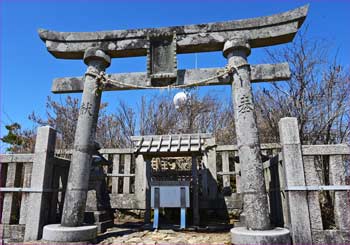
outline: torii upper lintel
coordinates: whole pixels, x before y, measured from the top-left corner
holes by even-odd
[[[49,52],[57,58],[66,59],[83,59],[84,51],[91,46],[102,50],[112,58],[122,57],[145,56],[150,46],[149,36],[170,35],[176,32],[176,53],[188,53],[214,51],[222,51],[223,46],[226,41],[233,38],[242,38],[249,41],[251,48],[267,46],[284,43],[292,41],[296,33],[306,17],[309,6],[307,5],[282,13],[263,17],[195,25],[177,26],[172,27],[108,31],[92,32],[59,32],[40,29],[39,32],[40,38],[44,41]]]

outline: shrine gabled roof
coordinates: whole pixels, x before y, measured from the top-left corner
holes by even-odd
[[[132,141],[134,142],[135,148],[134,152],[138,154],[146,154],[169,153],[196,153],[201,152],[205,150],[205,140],[212,137],[211,134],[182,134],[178,135],[157,135],[139,136],[135,136],[131,137]]]

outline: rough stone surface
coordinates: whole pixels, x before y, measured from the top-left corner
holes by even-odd
[[[47,225],[44,227],[43,234],[43,240],[49,241],[64,242],[71,242],[90,241],[95,239],[97,235],[97,227],[93,225],[86,226],[70,227],[64,227],[59,224],[50,224],[52,225]]]
[[[25,226],[26,225],[14,225],[4,224],[0,224],[0,228],[1,232],[0,234],[1,236],[1,240],[9,241],[14,242],[20,242],[24,240]]]
[[[49,126],[39,127],[38,129],[35,147],[35,151],[32,169],[31,188],[42,189],[51,188],[53,166],[54,158],[54,153],[56,137],[56,131]],[[26,221],[30,221],[30,225],[26,225],[24,240],[35,240],[41,238],[43,226],[48,222],[48,212],[45,211],[49,208],[50,193],[41,192],[33,192],[29,194],[27,210],[28,210]]]
[[[231,229],[231,235],[232,241],[231,239],[232,244],[267,244],[265,245],[274,244],[291,244],[291,240],[289,230],[284,228],[276,228],[272,230],[256,231],[246,229],[248,228],[242,227],[237,227],[239,228],[235,228]]]
[[[286,189],[291,186],[304,186],[306,185],[300,140],[297,119],[295,118],[287,117],[281,119],[279,123],[279,130],[282,147],[283,160],[285,176]],[[289,211],[289,217],[290,223],[289,225],[294,244],[312,244],[312,240],[310,218],[306,191],[288,191],[287,196]]]
[[[288,63],[280,63],[278,64],[271,64],[251,65],[251,82],[265,82],[286,80],[290,78],[291,75]],[[123,85],[110,85],[103,87],[104,91],[128,90],[135,89],[135,86],[149,86],[148,80],[146,72],[136,72],[134,73],[123,73],[111,74],[109,78],[125,84],[131,84],[133,86]],[[201,69],[197,69],[177,70],[177,81],[172,84],[173,86],[182,85],[186,85],[190,86],[210,77],[216,76],[217,74],[222,72],[222,68],[205,68]],[[64,78],[59,78],[54,80],[51,89],[53,93],[65,93],[82,92],[84,85],[83,77],[66,77]],[[232,83],[228,75],[208,81],[207,85],[228,85]]]
[[[214,51],[222,50],[223,44],[232,37],[237,38],[244,38],[250,40],[251,47],[259,47],[273,45],[291,41],[306,17],[308,9],[308,5],[283,13],[264,17],[250,19],[195,25],[179,26],[163,28],[123,30],[96,32],[82,32],[78,33],[70,32],[58,32],[46,30],[39,30],[39,36],[45,42],[48,49],[55,57],[67,59],[79,59],[83,58],[84,52],[88,47],[96,47],[106,52],[112,57],[119,57],[142,56],[146,55],[146,51],[149,47],[149,43],[147,39],[147,34],[158,35],[176,32],[177,40],[177,53],[184,53]]]
[[[74,145],[67,186],[61,224],[64,226],[79,226],[83,224],[84,214],[86,204],[91,162],[92,162],[92,155],[95,148],[95,134],[101,98],[101,93],[98,89],[98,84],[95,77],[87,74],[85,77],[84,87],[75,136]],[[88,65],[88,71],[98,73],[105,70],[106,66],[109,65],[109,60],[102,51],[94,49],[89,49],[84,57]]]
[[[342,231],[350,231],[350,204],[349,206],[350,199],[349,197],[350,193],[346,191],[334,191],[334,213],[335,223],[337,228]],[[345,160],[342,155],[337,155],[333,156],[330,156],[329,168],[330,174],[330,185],[346,185],[346,174],[348,170],[347,164]]]
[[[241,169],[242,190],[244,194],[243,199],[243,208],[246,215],[246,224],[249,229],[258,230],[265,230],[270,228],[267,198],[263,170],[263,166],[260,153],[260,145],[251,85],[249,67],[247,63],[247,56],[249,53],[246,49],[250,46],[242,44],[242,39],[237,42],[233,41],[226,44],[225,49],[232,51],[225,54],[227,56],[229,65],[239,67],[235,73],[233,73],[232,94],[235,117],[236,132],[237,138],[238,151]]]
[[[350,240],[349,231],[329,230],[313,230],[313,244],[321,244],[319,245],[330,244],[346,245],[350,244]]]

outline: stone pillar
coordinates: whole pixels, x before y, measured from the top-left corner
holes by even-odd
[[[87,74],[84,79],[84,87],[75,136],[74,148],[70,168],[63,212],[61,223],[62,226],[71,227],[81,226],[83,224],[87,195],[92,155],[95,146],[94,142],[100,104],[101,98],[101,92],[98,88],[98,83],[96,77]],[[87,71],[90,72],[99,73],[107,68],[110,64],[110,57],[101,50],[94,48],[88,48],[84,55],[84,61],[88,66]]]
[[[42,190],[39,192],[30,192],[27,209],[26,225],[24,241],[38,240],[42,237],[43,227],[48,222],[49,208],[51,193],[45,192],[43,190],[52,188],[52,183],[54,156],[56,137],[56,131],[52,128],[48,126],[38,127],[35,147],[34,160],[33,160],[31,184],[30,187],[33,189]]]
[[[282,148],[283,160],[285,176],[286,189],[293,186],[306,186],[304,167],[301,144],[299,134],[299,129],[297,119],[292,117],[284,117],[279,122],[279,131]],[[287,191],[286,194],[288,204],[289,212],[290,228],[294,245],[295,244],[313,244],[312,237],[308,204],[307,192],[303,190],[299,191]]]
[[[238,68],[233,73],[232,94],[234,110],[238,150],[240,161],[243,189],[242,187],[243,195],[244,211],[246,215],[246,224],[248,229],[257,230],[266,230],[270,228],[270,224],[267,199],[266,191],[263,172],[263,166],[260,154],[260,145],[255,112],[252,95],[252,90],[250,80],[250,66],[247,62],[247,57],[250,53],[250,45],[246,40],[240,39],[234,39],[226,42],[223,50],[223,54],[228,60],[229,65]]]

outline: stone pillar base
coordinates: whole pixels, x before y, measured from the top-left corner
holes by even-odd
[[[93,225],[84,226],[72,227],[66,227],[62,226],[59,224],[52,224],[44,226],[42,239],[47,241],[60,242],[78,242],[91,241],[95,239],[97,235],[97,226]]]
[[[232,228],[230,232],[231,234],[231,240],[232,244],[238,245],[239,244],[257,244],[261,245],[276,244],[283,244],[287,245],[291,244],[291,242],[290,233],[288,229],[282,228],[275,228],[271,230],[249,230],[245,227],[239,227],[235,228]]]

